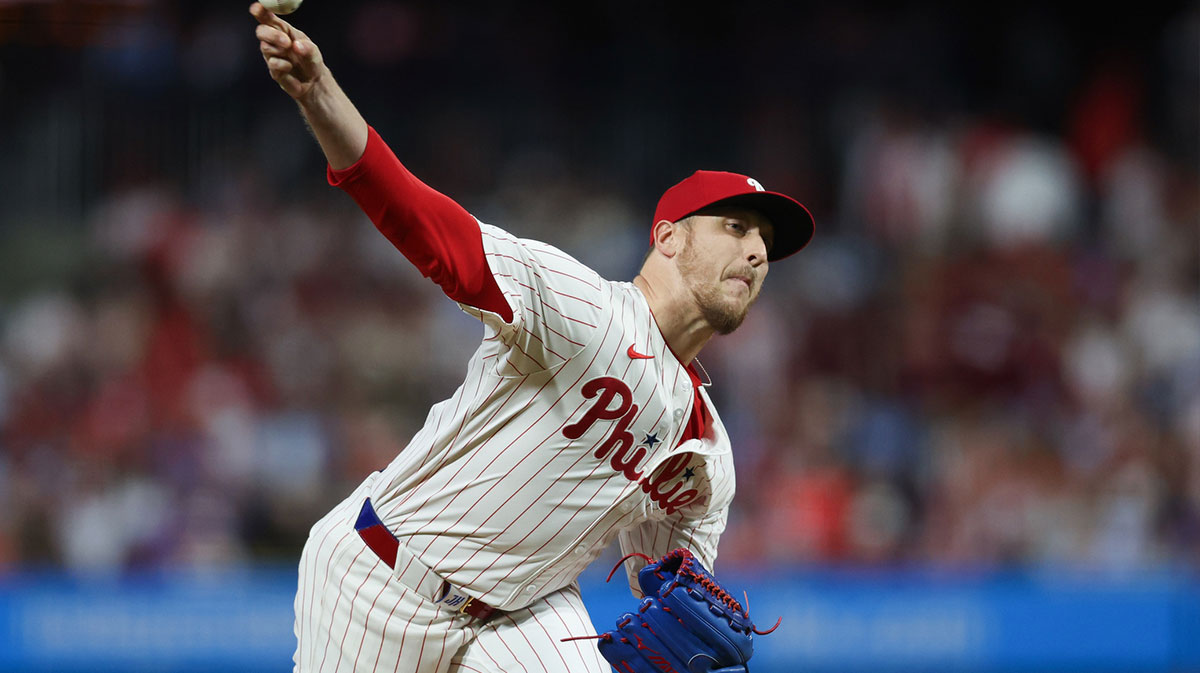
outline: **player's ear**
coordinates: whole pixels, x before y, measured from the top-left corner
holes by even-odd
[[[657,250],[666,257],[671,258],[682,249],[685,233],[681,224],[664,219],[656,222],[652,230],[652,239]]]

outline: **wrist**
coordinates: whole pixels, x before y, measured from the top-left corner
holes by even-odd
[[[318,114],[336,106],[336,101],[341,91],[328,68],[322,64],[320,72],[313,79],[310,85],[300,96],[296,97],[296,101],[307,114],[311,111]]]
[[[312,133],[320,145],[331,168],[339,170],[354,164],[363,154],[368,140],[368,127],[361,115],[342,90],[327,69],[323,69],[322,75],[314,80],[308,90],[296,99]]]

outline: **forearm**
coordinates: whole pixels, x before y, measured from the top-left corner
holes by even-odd
[[[270,74],[280,87],[299,104],[302,113],[332,167],[338,169],[351,165],[362,155],[367,143],[367,123],[338,84],[325,64],[319,48],[304,32],[270,12],[262,4],[255,2],[248,9],[258,22],[255,33]]]
[[[327,70],[306,95],[297,101],[305,120],[319,144],[330,166],[336,171],[352,166],[362,156],[367,144],[368,126],[361,114]]]

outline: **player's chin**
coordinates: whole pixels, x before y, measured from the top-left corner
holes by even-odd
[[[723,335],[729,334],[736,330],[743,322],[748,312],[749,302],[743,300],[728,302],[718,306],[710,306],[705,312],[705,318],[716,333]]]

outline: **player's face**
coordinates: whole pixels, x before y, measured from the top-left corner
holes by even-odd
[[[773,237],[773,230],[769,222],[757,212],[738,208],[728,208],[709,211],[691,218],[691,225],[685,229],[685,243],[677,262],[680,273],[704,317],[717,333],[729,334],[743,322],[750,306],[757,297],[768,269],[767,252]]]

